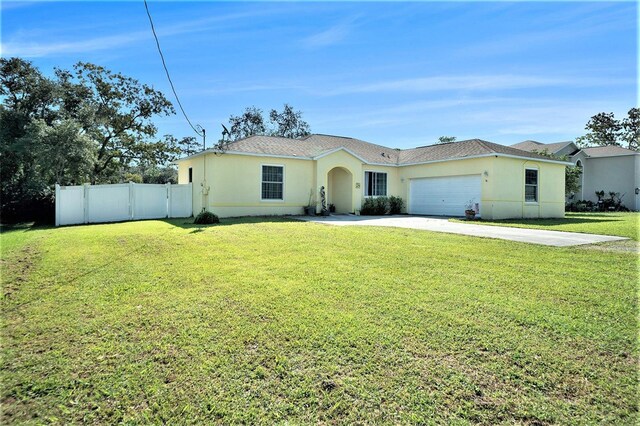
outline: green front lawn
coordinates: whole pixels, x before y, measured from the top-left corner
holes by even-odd
[[[607,213],[566,213],[564,219],[513,219],[489,221],[483,220],[479,220],[470,222],[462,219],[449,219],[452,221],[488,225],[543,229],[550,230],[609,235],[626,237],[638,241],[640,228],[640,213],[632,212],[623,213],[617,212]]]
[[[399,423],[638,424],[637,257],[635,253],[598,252],[581,248],[556,248],[414,230],[365,227],[337,227],[275,219],[230,220],[209,228],[183,224],[184,220],[153,221],[47,229],[26,227],[1,234],[2,250],[2,423],[264,423]]]

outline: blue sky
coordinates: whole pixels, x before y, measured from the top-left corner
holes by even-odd
[[[221,123],[251,105],[267,110],[289,103],[302,111],[313,132],[349,136],[402,149],[432,143],[441,135],[455,136],[460,140],[476,137],[508,145],[530,138],[546,142],[570,140],[582,134],[589,117],[601,111],[613,112],[621,119],[637,102],[637,79],[638,5],[634,2],[518,2],[406,2],[380,3],[344,2],[316,3],[286,2],[151,2],[150,7],[172,77],[188,115],[217,138]],[[174,101],[156,49],[142,2],[2,2],[2,57],[19,56],[30,60],[48,75],[55,67],[70,67],[79,60],[93,62],[153,85]],[[180,115],[155,120],[161,134],[192,135],[189,126]]]

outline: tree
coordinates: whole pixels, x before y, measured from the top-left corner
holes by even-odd
[[[572,194],[578,192],[581,186],[581,182],[582,168],[577,166],[567,166],[565,169],[565,196],[568,197]],[[549,153],[547,149],[539,151],[533,151],[536,153],[544,156],[549,158],[561,161],[568,161],[568,156],[559,156]]]
[[[82,100],[73,99],[65,104],[69,113],[81,114],[80,120],[86,132],[98,145],[90,182],[97,183],[108,178],[112,171],[136,160],[152,160],[159,162],[170,160],[172,155],[178,152],[167,152],[167,144],[162,142],[149,142],[148,139],[155,137],[157,130],[150,119],[155,116],[167,116],[175,113],[173,106],[162,93],[134,79],[93,64],[80,62],[74,65],[74,71],[70,73],[58,70],[61,85],[81,88],[84,96]],[[74,106],[70,112],[69,104]]]
[[[441,144],[454,142],[458,139],[456,137],[452,136],[442,136],[438,138],[438,140],[437,144]]]
[[[173,137],[176,145],[180,147],[180,150],[183,155],[189,156],[197,153],[202,151],[202,147],[195,137],[191,136],[187,137],[184,137],[180,140],[170,135],[166,135],[165,138],[169,137]]]
[[[46,185],[52,182],[62,185],[75,185],[87,182],[91,174],[91,169],[94,159],[93,141],[83,132],[79,124],[73,120],[69,119],[57,122],[49,127],[43,120],[36,120],[29,124],[26,134],[22,138],[26,146],[31,146],[35,155],[35,162],[38,166],[36,172],[40,180]]]
[[[55,82],[44,77],[30,62],[17,58],[0,58],[0,94],[3,98],[3,106],[14,113],[21,114],[28,118],[38,118],[50,123],[58,116],[55,106],[58,92]]]
[[[579,191],[581,187],[581,177],[583,172],[582,167],[574,166],[567,166],[565,170],[565,194],[567,197]]]
[[[35,208],[43,201],[47,199],[50,195],[40,179],[36,157],[38,145],[33,143],[30,138],[25,138],[29,124],[37,119],[50,123],[59,115],[54,105],[57,94],[55,84],[40,73],[30,62],[17,58],[0,58],[0,94],[2,101],[0,108],[0,212],[3,221],[8,221],[18,216],[22,212],[47,210]]]
[[[308,123],[302,119],[302,111],[295,111],[290,105],[285,104],[282,112],[272,109],[269,115],[269,126],[266,125],[262,110],[254,106],[246,108],[244,112],[238,116],[231,115],[229,119],[229,124],[230,140],[234,141],[255,135],[265,135],[278,136],[290,138],[299,138],[310,134],[310,127]]]
[[[623,136],[623,140],[628,144],[628,148],[632,150],[638,151],[640,148],[640,108],[635,107],[628,110],[628,117],[622,120]]]
[[[308,123],[302,119],[302,111],[294,111],[290,105],[284,104],[283,112],[279,112],[274,109],[270,110],[270,122],[275,126],[271,133],[272,135],[290,138],[297,138],[306,136],[310,134],[310,127]]]
[[[263,113],[261,109],[251,106],[253,107],[247,107],[243,113],[239,116],[235,116],[231,115],[229,119],[229,125],[230,139],[233,141],[245,138],[254,135],[263,135],[266,131],[266,127],[264,122]]]
[[[170,183],[175,185],[178,181],[178,175],[176,167],[171,165],[140,164],[130,169],[125,175],[125,181],[132,181],[138,183],[163,184]]]
[[[613,113],[607,113],[601,112],[591,117],[585,128],[588,132],[587,134],[577,139],[577,143],[582,146],[596,145],[607,146],[605,145],[621,146],[619,139],[621,135],[622,126],[620,122],[616,120]]]
[[[170,135],[157,140],[152,118],[175,113],[173,107],[163,94],[136,80],[92,64],[79,62],[70,70],[56,69],[54,78],[46,78],[28,61],[18,58],[0,58],[0,212],[3,220],[30,220],[44,218],[51,219],[53,184],[105,183],[120,182],[131,168],[141,164],[161,168],[184,152],[195,153],[196,145],[194,138],[178,139]]]

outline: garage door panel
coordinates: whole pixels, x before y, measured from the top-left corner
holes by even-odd
[[[481,197],[481,175],[466,175],[464,176],[455,176],[411,179],[410,184],[410,199],[409,212],[413,214],[438,215],[462,216],[464,213],[465,206],[470,199],[479,204]]]

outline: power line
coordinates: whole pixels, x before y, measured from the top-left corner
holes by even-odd
[[[174,95],[181,111],[189,125],[193,129],[196,134],[205,138],[206,133],[204,127],[203,129],[200,125],[196,125],[200,130],[193,125],[187,115],[182,105],[175,88],[169,73],[165,60],[164,56],[161,49],[158,37],[156,33],[153,21],[148,7],[147,0],[144,0],[145,9],[150,23],[152,32],[157,46],[157,49],[160,55],[162,63],[164,69]]]

